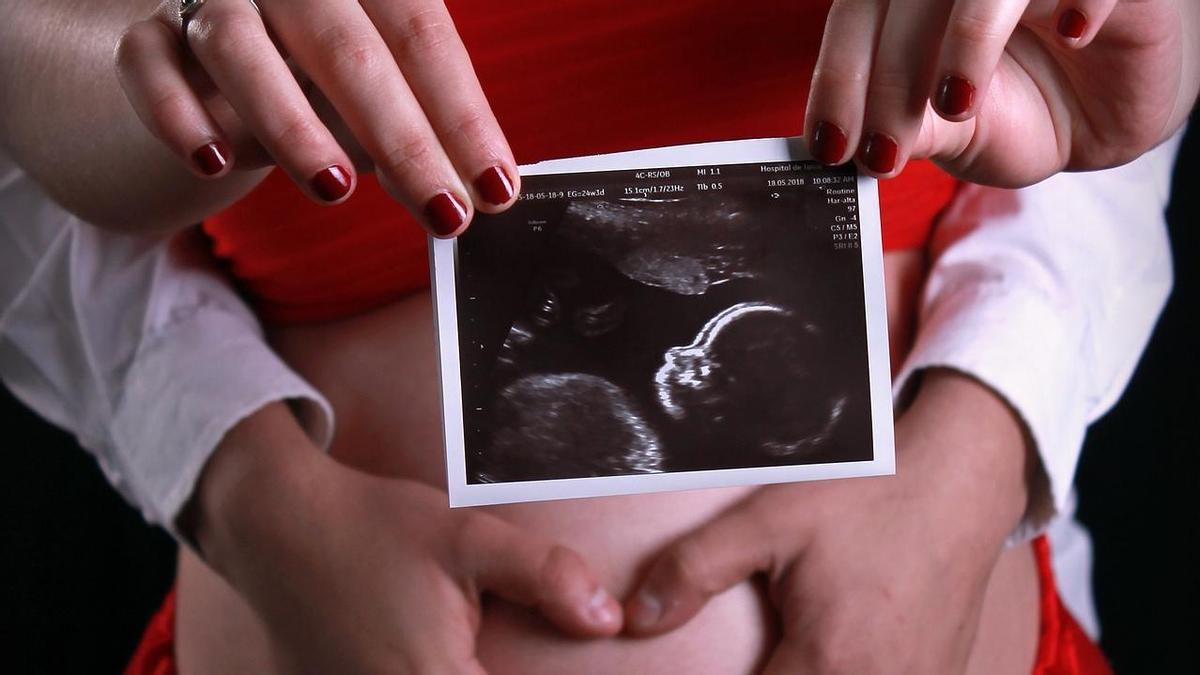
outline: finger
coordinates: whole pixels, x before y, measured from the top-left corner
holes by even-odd
[[[1011,36],[1027,6],[1029,0],[958,0],[951,11],[941,45],[936,86],[931,97],[935,110],[947,120],[958,122],[972,117],[978,109],[979,103],[987,92],[998,63]]]
[[[368,14],[380,30],[464,184],[469,186],[476,207],[487,212],[497,212],[512,204],[519,190],[519,174],[511,151],[487,100],[450,14],[443,2],[405,3],[372,1],[363,3]]]
[[[139,118],[148,129],[200,176],[210,178],[220,177],[227,173],[233,159],[227,141],[184,75],[178,39],[171,27],[155,19],[149,19],[132,25],[120,39],[116,53],[118,76],[126,95]]]
[[[193,54],[241,118],[276,161],[309,196],[320,203],[341,203],[352,193],[354,181],[350,160],[315,114],[304,93],[271,40],[263,21],[250,3],[240,0],[208,0],[189,22],[188,44]]]
[[[756,502],[752,498],[737,505],[675,543],[654,561],[645,577],[626,605],[626,630],[634,635],[653,635],[671,630],[689,621],[709,599],[759,571],[769,571],[776,557],[775,542],[763,518],[755,507]]]
[[[578,554],[560,545],[486,514],[472,514],[460,530],[459,559],[481,588],[515,604],[535,608],[559,628],[571,634],[588,637],[614,635],[621,630],[622,614],[620,605],[599,583],[588,566]]]
[[[886,4],[869,0],[837,0],[830,8],[818,58],[814,69],[806,114],[806,132],[811,153],[816,160],[828,165],[836,165],[849,161],[859,142],[863,116],[863,105],[868,87],[872,54],[882,26]]]
[[[1118,0],[1062,0],[1057,10],[1055,24],[1057,33],[1066,45],[1076,49],[1086,47],[1097,34],[1117,4]]]
[[[936,50],[952,0],[926,0],[919,8],[908,2],[894,2],[890,4],[875,55],[866,100],[863,127],[864,136],[857,155],[860,166],[869,173],[882,178],[891,177],[901,172],[918,134],[929,100],[935,62]]]
[[[322,90],[375,163],[382,185],[395,197],[423,219],[424,225],[434,236],[449,237],[463,231],[471,217],[469,195],[382,37],[359,3],[298,0],[290,3],[268,2],[262,7],[282,43],[287,47],[294,60]]]

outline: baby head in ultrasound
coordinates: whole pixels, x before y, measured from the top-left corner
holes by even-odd
[[[818,371],[828,363],[828,341],[816,325],[801,318],[791,308],[764,302],[743,302],[724,309],[707,322],[690,344],[669,348],[655,377],[656,396],[663,410],[725,456],[716,461],[722,465],[747,465],[801,457],[821,447],[830,437],[840,419],[846,400],[844,395],[830,395]]]

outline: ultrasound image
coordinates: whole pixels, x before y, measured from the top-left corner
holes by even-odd
[[[458,310],[468,483],[491,483],[870,460],[872,451],[861,257],[857,250],[836,250],[829,229],[837,212],[823,190],[808,183],[789,190],[768,190],[759,165],[727,166],[719,191],[629,190],[630,171],[526,177],[524,199],[503,215],[481,217],[458,242]]]

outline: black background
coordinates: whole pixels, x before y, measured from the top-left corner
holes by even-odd
[[[1194,631],[1200,624],[1200,507],[1196,501],[1200,484],[1200,327],[1193,318],[1200,307],[1200,224],[1196,218],[1200,169],[1200,133],[1192,130],[1176,171],[1174,199],[1169,213],[1176,260],[1176,289],[1125,397],[1090,431],[1079,474],[1080,516],[1095,534],[1097,599],[1104,631],[1103,645],[1119,673],[1192,673],[1197,662]],[[174,548],[168,537],[143,525],[139,516],[109,489],[94,462],[66,435],[39,421],[4,392],[0,392],[0,427],[4,437],[0,460],[0,671],[8,673],[119,673],[173,576]]]

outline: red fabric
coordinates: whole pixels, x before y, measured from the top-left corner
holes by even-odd
[[[145,630],[141,641],[130,662],[124,671],[124,675],[177,675],[174,646],[175,618],[175,592],[173,588],[169,593]]]
[[[1057,595],[1048,541],[1044,536],[1034,539],[1033,546],[1036,558],[1041,591],[1040,595],[1041,619],[1038,649],[1033,675],[1112,675],[1112,671],[1105,656],[1084,632]]]
[[[1040,621],[1039,642],[1033,675],[1112,675],[1112,670],[1103,654],[1084,632],[1060,600],[1056,590],[1048,542],[1043,535],[1034,540],[1033,547],[1040,582]],[[146,629],[143,638],[124,675],[176,675],[174,648],[175,595],[173,589]]]
[[[449,5],[492,106],[519,162],[713,140],[799,135],[803,130],[807,88],[830,1],[789,2],[708,0],[529,0],[506,4],[500,12],[493,0],[450,0]],[[277,172],[249,197],[204,224],[219,256],[225,258],[266,321],[288,323],[327,320],[360,312],[428,285],[425,237],[410,216],[386,196],[372,178],[362,178],[355,196],[346,204],[332,208],[313,205]],[[881,184],[885,250],[923,247],[934,219],[952,197],[957,183],[930,163],[916,162],[898,178]]]

